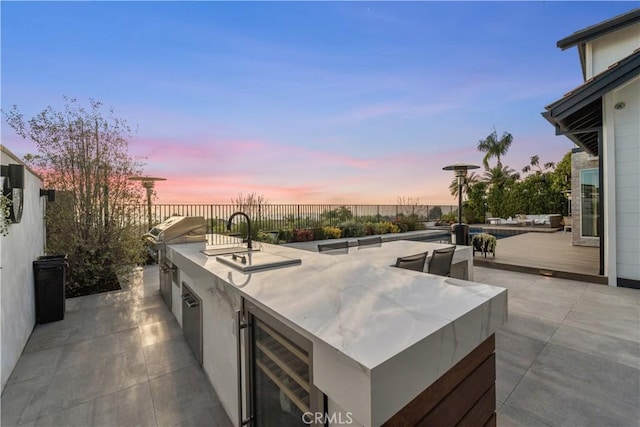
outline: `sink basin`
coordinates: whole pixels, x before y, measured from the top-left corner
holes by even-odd
[[[245,247],[241,247],[235,246],[237,247],[229,247],[217,248],[201,250],[201,252],[208,256],[214,256],[237,253],[248,252],[248,249]],[[253,252],[259,251],[259,249],[252,249]]]
[[[253,272],[268,269],[301,264],[301,260],[289,258],[282,256],[265,252],[257,252],[255,251],[249,252],[245,250],[244,252],[218,255],[215,259],[219,262],[234,268],[242,272]]]

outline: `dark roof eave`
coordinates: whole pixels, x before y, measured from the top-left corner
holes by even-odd
[[[640,48],[633,53],[608,69],[604,71],[570,92],[561,99],[545,107],[545,108],[555,120],[561,120],[574,113],[597,99],[602,97],[604,94],[634,78],[640,74]]]
[[[571,133],[571,130],[562,128],[558,122],[553,119],[548,111],[540,113],[553,127],[554,125],[556,135],[560,136],[561,135],[566,137],[583,150],[593,155],[598,155],[598,153],[593,151],[591,148],[584,144],[580,138],[580,134]]]
[[[630,11],[575,32],[569,36],[562,39],[557,42],[557,47],[564,50],[600,37],[606,34],[626,27],[640,21],[640,8],[637,8]]]

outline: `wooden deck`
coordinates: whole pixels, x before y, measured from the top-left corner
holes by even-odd
[[[595,283],[607,283],[606,277],[599,275],[599,248],[593,247],[571,246],[571,233],[556,232],[552,233],[531,232],[497,240],[496,258],[489,254],[485,259],[482,254],[476,252],[474,259],[474,265],[493,268],[552,276]]]

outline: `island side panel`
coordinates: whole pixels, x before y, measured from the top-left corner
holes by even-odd
[[[373,369],[371,375],[371,417],[372,425],[380,425],[396,413],[419,394],[448,373],[458,363],[494,334],[497,329],[506,322],[508,314],[507,307],[507,292],[505,290],[450,323],[437,332]],[[472,283],[455,279],[449,279],[451,286],[467,287],[471,290],[477,287]]]
[[[386,427],[399,427],[420,425],[427,426],[446,426],[470,423],[477,426],[495,425],[495,411],[496,407],[495,388],[496,371],[495,362],[495,336],[493,334],[435,382],[382,425]]]
[[[181,279],[202,299],[203,337],[203,368],[218,396],[227,414],[234,424],[237,424],[238,404],[238,398],[237,377],[238,373],[237,346],[236,313],[241,307],[241,296],[220,279],[198,267],[199,272],[189,270],[189,264],[181,264]]]

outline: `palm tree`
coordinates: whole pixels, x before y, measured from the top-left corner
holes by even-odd
[[[526,174],[530,172],[536,168],[537,170],[533,171],[537,174],[541,174],[550,169],[555,168],[555,162],[550,162],[544,163],[544,165],[540,167],[539,156],[535,155],[530,158],[530,165],[525,166],[521,171]]]
[[[503,166],[499,165],[492,168],[488,168],[485,172],[483,179],[486,182],[490,185],[497,185],[502,186],[510,181],[514,181],[520,178],[520,175],[513,169],[507,166]]]
[[[464,178],[462,186],[462,190],[463,196],[468,194],[471,187],[480,181],[480,177],[474,172],[472,172]],[[458,183],[457,178],[454,178],[452,182],[449,187],[452,196],[457,197],[458,195]]]
[[[480,140],[477,147],[478,150],[485,153],[483,160],[483,164],[486,170],[490,169],[488,163],[491,158],[496,157],[497,161],[497,167],[502,168],[501,156],[505,156],[513,141],[513,137],[509,132],[504,132],[499,140],[495,128],[494,131],[483,140]]]

